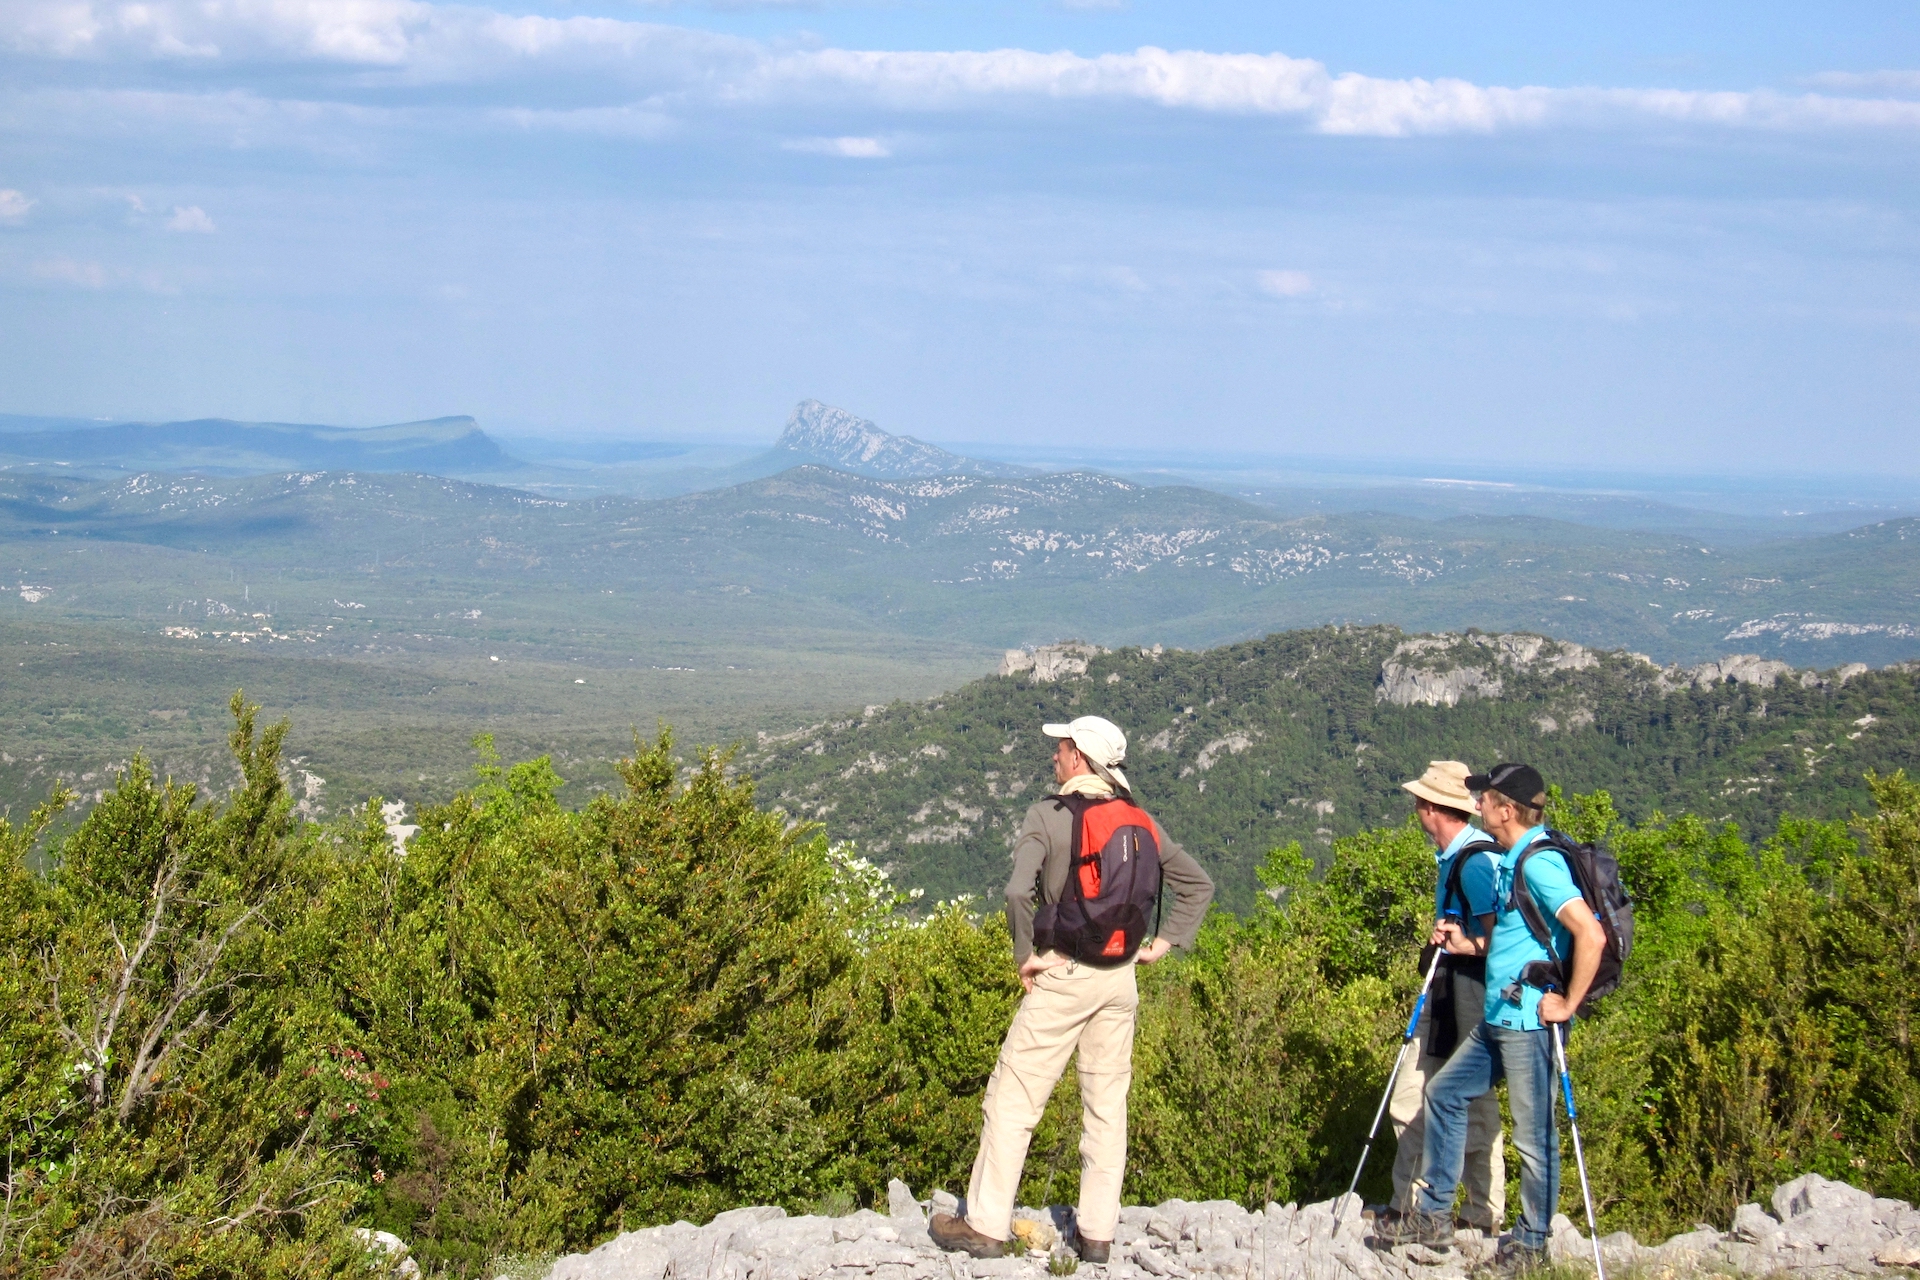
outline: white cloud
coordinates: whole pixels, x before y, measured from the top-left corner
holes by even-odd
[[[166,224],[167,230],[175,232],[212,234],[215,230],[215,225],[209,215],[198,206],[176,206]]]
[[[1307,272],[1294,269],[1260,270],[1256,275],[1257,286],[1264,292],[1277,297],[1286,298],[1300,297],[1312,292],[1315,286],[1312,278]]]
[[[794,139],[782,143],[783,148],[792,151],[856,159],[887,158],[891,153],[890,147],[880,139],[872,137],[843,136]]]
[[[419,85],[563,83],[579,110],[679,114],[703,105],[711,109],[820,100],[914,111],[953,110],[1008,99],[1147,102],[1175,110],[1288,117],[1321,134],[1391,137],[1553,127],[1613,128],[1648,123],[1779,130],[1920,129],[1920,102],[1886,94],[1914,93],[1920,72],[1833,73],[1816,81],[1833,94],[1485,86],[1458,79],[1389,78],[1333,73],[1321,62],[1274,53],[1221,53],[1151,47],[1095,56],[1016,49],[969,51],[780,50],[751,40],[659,24],[589,16],[547,17],[420,0],[16,0],[0,8],[0,48],[43,58],[278,67],[290,62],[340,68],[348,85],[361,88],[370,76]],[[645,120],[582,116],[578,124],[608,132],[648,130]],[[829,151],[825,154],[876,156],[885,151]]]
[[[36,202],[26,196],[19,190],[7,188],[0,188],[0,220],[15,220],[24,218]]]
[[[1043,53],[1014,49],[979,52],[901,52],[828,49],[791,54],[769,60],[757,74],[758,91],[769,96],[780,90],[857,90],[889,106],[926,109],[954,106],[982,98],[1024,96],[1063,99],[1133,98],[1173,107],[1265,114],[1309,114],[1323,100],[1328,77],[1321,63],[1279,55],[1217,54],[1169,51],[1148,47],[1131,54],[1107,54],[1089,58],[1067,52]]]

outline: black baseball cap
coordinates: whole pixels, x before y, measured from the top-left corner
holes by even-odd
[[[1537,808],[1545,804],[1546,788],[1543,778],[1537,770],[1527,765],[1509,762],[1504,762],[1495,765],[1488,773],[1469,776],[1465,781],[1469,790],[1477,792],[1494,792],[1525,806]]]

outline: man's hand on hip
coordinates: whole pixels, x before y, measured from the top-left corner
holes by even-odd
[[[1136,962],[1142,964],[1151,964],[1166,956],[1172,948],[1171,942],[1163,937],[1157,937],[1140,948],[1136,955]]]
[[[1050,951],[1045,953],[1033,953],[1019,966],[1019,978],[1024,991],[1030,993],[1033,988],[1033,981],[1040,973],[1068,962],[1067,958]]]

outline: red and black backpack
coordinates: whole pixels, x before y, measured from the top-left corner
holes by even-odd
[[[1131,960],[1148,934],[1150,917],[1156,927],[1162,880],[1158,829],[1150,816],[1127,800],[1061,796],[1053,798],[1072,814],[1071,861],[1066,887],[1059,901],[1041,905],[1034,918],[1035,951],[1052,950],[1078,962],[1100,967],[1116,967]]]

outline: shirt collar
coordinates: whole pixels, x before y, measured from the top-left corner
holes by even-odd
[[[1533,827],[1524,832],[1515,843],[1507,852],[1508,858],[1515,858],[1534,842],[1546,834],[1547,828],[1542,824]]]
[[[1462,828],[1443,850],[1436,850],[1436,860],[1444,861],[1455,854],[1468,843],[1483,834],[1471,823]]]

